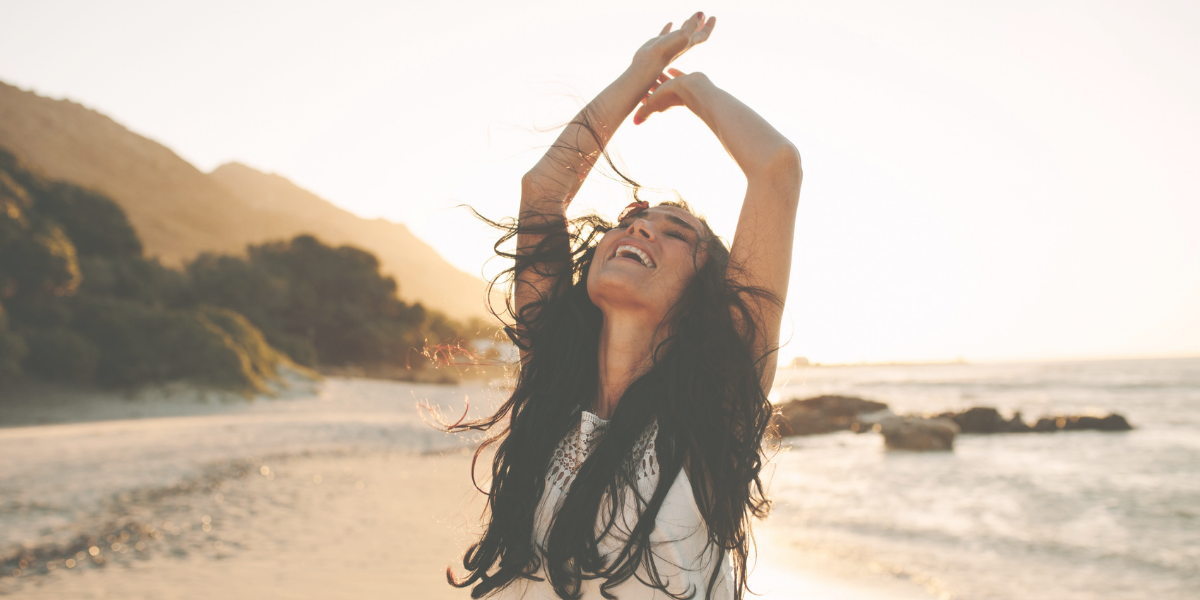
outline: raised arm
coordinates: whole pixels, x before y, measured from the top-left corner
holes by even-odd
[[[527,304],[547,296],[559,270],[569,266],[565,211],[618,127],[662,80],[668,79],[661,73],[671,62],[693,46],[706,40],[715,26],[715,18],[705,21],[703,13],[698,13],[687,20],[680,29],[672,31],[670,23],[637,51],[630,66],[583,109],[563,130],[552,147],[522,179],[517,248],[518,255],[528,255],[538,248],[547,235],[561,233],[562,245],[553,252],[561,252],[561,259],[548,261],[517,273],[514,292],[515,309],[520,313]]]
[[[663,83],[646,100],[634,116],[634,124],[640,124],[650,115],[674,106],[685,105],[708,125],[747,177],[747,191],[741,210],[731,251],[731,274],[743,284],[762,288],[772,293],[779,303],[752,298],[752,308],[757,315],[757,353],[760,357],[778,346],[782,319],[782,304],[786,297],[790,272],[795,220],[802,177],[800,157],[794,145],[758,114],[728,93],[716,86],[702,73],[685,74],[670,68],[671,79]],[[763,375],[763,389],[769,392],[775,373],[775,360],[767,359]]]

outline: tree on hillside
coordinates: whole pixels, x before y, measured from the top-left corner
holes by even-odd
[[[104,195],[62,182],[46,180],[22,167],[14,156],[0,148],[0,384],[26,374],[41,378],[120,385],[181,379],[262,392],[279,365],[291,362],[314,366],[396,369],[422,366],[424,347],[458,339],[462,327],[441,313],[399,300],[397,281],[380,273],[380,263],[373,254],[350,246],[330,247],[309,234],[249,247],[245,256],[202,255],[180,272],[143,255],[143,245],[121,209]]]
[[[276,368],[288,359],[270,346],[246,319],[228,310],[194,305],[184,274],[166,268],[142,255],[142,244],[120,208],[105,196],[68,184],[46,180],[24,168],[12,154],[0,148],[0,384],[26,374],[45,379],[125,385],[180,379],[250,391],[267,391],[266,381],[277,377]]]
[[[427,342],[438,343],[456,338],[460,327],[440,313],[426,310],[421,304],[407,304],[399,299],[396,280],[382,275],[376,256],[351,246],[330,247],[309,234],[290,240],[249,246],[246,259],[216,255],[202,255],[186,267],[198,301],[229,308],[247,316],[264,333],[271,344],[286,351],[295,361],[311,366],[382,365],[412,364]]]

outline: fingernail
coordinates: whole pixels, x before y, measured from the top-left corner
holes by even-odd
[[[704,20],[704,13],[702,12],[698,12],[697,14],[698,18],[702,21]]]
[[[633,119],[634,126],[635,125],[640,125],[642,121],[643,120],[639,117],[635,115]]]

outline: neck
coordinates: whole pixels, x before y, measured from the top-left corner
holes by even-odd
[[[598,364],[599,388],[592,410],[603,419],[610,419],[629,384],[650,369],[652,354],[664,335],[657,322],[649,323],[637,318],[618,314],[611,317],[606,314],[599,341]]]

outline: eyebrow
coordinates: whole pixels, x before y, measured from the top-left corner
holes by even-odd
[[[696,228],[686,221],[679,217],[672,215],[669,214],[665,215],[666,219],[676,224],[684,227],[699,235],[699,233]]]

